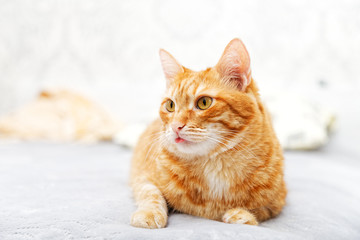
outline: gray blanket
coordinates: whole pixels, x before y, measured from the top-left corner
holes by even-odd
[[[326,150],[313,152],[286,152],[286,179],[289,190],[286,207],[280,216],[256,226],[227,224],[177,213],[170,215],[167,228],[155,230],[134,228],[129,225],[130,214],[136,209],[127,182],[131,152],[111,144],[103,144],[91,146],[77,145],[65,145],[42,143],[0,144],[0,239],[28,240],[37,239],[164,239],[325,239],[360,239],[360,163],[358,154],[339,150],[329,146]]]

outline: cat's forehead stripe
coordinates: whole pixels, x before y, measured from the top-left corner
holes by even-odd
[[[205,89],[206,91],[206,87],[202,84],[200,84],[196,89],[195,93],[193,94],[197,96],[199,95],[203,92],[204,92]]]
[[[191,87],[194,87],[195,83],[194,78],[192,77],[190,78],[185,79],[181,82],[180,87],[180,94],[187,93],[189,93],[191,91]]]
[[[183,80],[180,84],[169,89],[168,93],[168,97],[176,101],[184,101],[183,105],[184,104],[186,104],[190,106],[195,99],[196,98],[202,95],[206,95],[209,96],[214,97],[218,94],[218,90],[209,87],[202,83],[196,83],[191,79],[185,79],[187,80]]]
[[[190,78],[192,79],[185,79],[181,81],[180,82],[176,87],[171,88],[171,93],[169,94],[173,97],[181,95],[179,96],[181,96],[185,94],[188,94],[189,90],[190,90],[194,87],[192,83],[193,83],[194,79]]]
[[[217,89],[213,88],[209,88],[209,87],[202,84],[200,84],[199,87],[198,86],[194,95],[198,97],[198,96],[202,95],[206,95],[211,97],[215,97],[217,96],[219,91]]]

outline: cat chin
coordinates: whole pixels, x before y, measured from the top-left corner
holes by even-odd
[[[213,143],[208,141],[198,142],[194,142],[186,141],[178,143],[174,141],[169,144],[165,146],[169,151],[181,157],[189,158],[197,156],[204,156],[209,154],[216,146],[217,145]]]

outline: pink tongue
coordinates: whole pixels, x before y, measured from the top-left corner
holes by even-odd
[[[178,143],[184,142],[185,140],[179,137],[175,139],[175,142]]]

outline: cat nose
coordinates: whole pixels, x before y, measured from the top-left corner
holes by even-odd
[[[177,133],[182,129],[184,128],[186,124],[184,124],[179,122],[175,122],[171,124],[171,127],[175,133]]]

